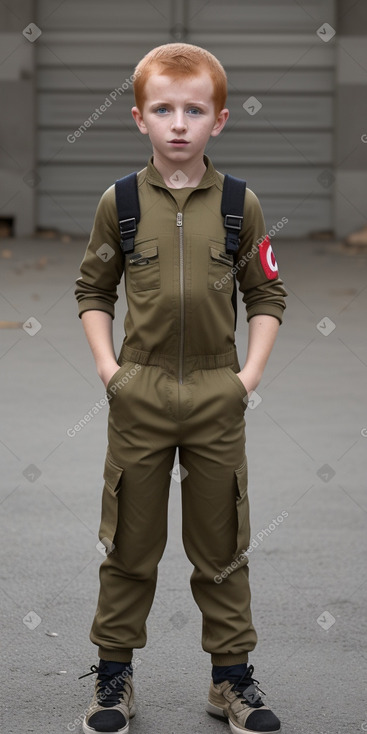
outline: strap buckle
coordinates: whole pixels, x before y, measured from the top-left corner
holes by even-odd
[[[123,220],[119,220],[119,227],[121,236],[130,234],[136,231],[136,218],[134,217],[132,218],[125,219]],[[127,228],[129,225],[129,223],[133,223],[133,225],[131,228]]]
[[[224,224],[225,228],[229,228],[234,229],[240,231],[242,228],[243,220],[243,216],[239,216],[228,214],[226,214],[224,220]]]

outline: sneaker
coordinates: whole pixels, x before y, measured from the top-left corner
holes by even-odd
[[[91,666],[91,672],[79,677],[97,673],[97,677],[93,699],[85,715],[82,726],[84,734],[127,734],[129,727],[129,719],[135,715],[134,695],[131,664],[121,664],[100,660],[99,667]]]
[[[215,717],[228,720],[232,734],[277,734],[280,730],[280,721],[270,709],[264,705],[259,694],[259,690],[255,684],[259,682],[251,677],[254,669],[251,664],[244,674],[234,682],[228,680],[215,684],[212,679],[210,687],[208,701],[206,709],[208,713]]]

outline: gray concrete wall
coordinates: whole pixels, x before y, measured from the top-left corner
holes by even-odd
[[[0,217],[15,217],[15,235],[32,235],[37,224],[36,205],[37,175],[34,170],[36,165],[36,110],[35,61],[37,42],[32,42],[32,33],[23,36],[23,30],[36,20],[35,0],[13,0],[11,5],[0,4],[0,98],[2,112],[0,122]],[[339,238],[366,225],[365,193],[367,185],[367,3],[362,0],[338,0],[337,8],[336,39],[337,49],[335,115],[336,135],[334,153],[335,181],[331,178],[334,199],[333,227]]]
[[[366,194],[367,186],[367,3],[362,0],[338,0],[337,55],[336,80],[336,134],[335,147],[336,169],[335,194],[334,204],[335,208],[335,230],[338,237],[342,237],[351,232],[359,229],[367,224]]]
[[[13,0],[10,6],[0,5],[0,102],[1,106],[0,129],[0,216],[6,218],[14,218],[15,235],[26,235],[33,234],[35,226],[35,190],[37,183],[35,169],[36,129],[35,118],[36,94],[35,87],[35,47],[34,43],[35,29],[29,25],[35,21],[35,0]]]

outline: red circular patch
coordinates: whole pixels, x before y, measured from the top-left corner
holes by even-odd
[[[267,234],[265,238],[259,245],[259,251],[261,264],[263,268],[264,272],[268,279],[272,280],[278,278],[278,267],[274,253],[271,246],[270,239]]]

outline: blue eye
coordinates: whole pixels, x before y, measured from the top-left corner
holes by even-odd
[[[156,109],[156,111],[158,114],[165,113],[167,110],[168,109],[164,107],[160,107]]]
[[[196,115],[201,114],[201,110],[197,108],[193,107],[188,110],[189,113],[194,113]]]

